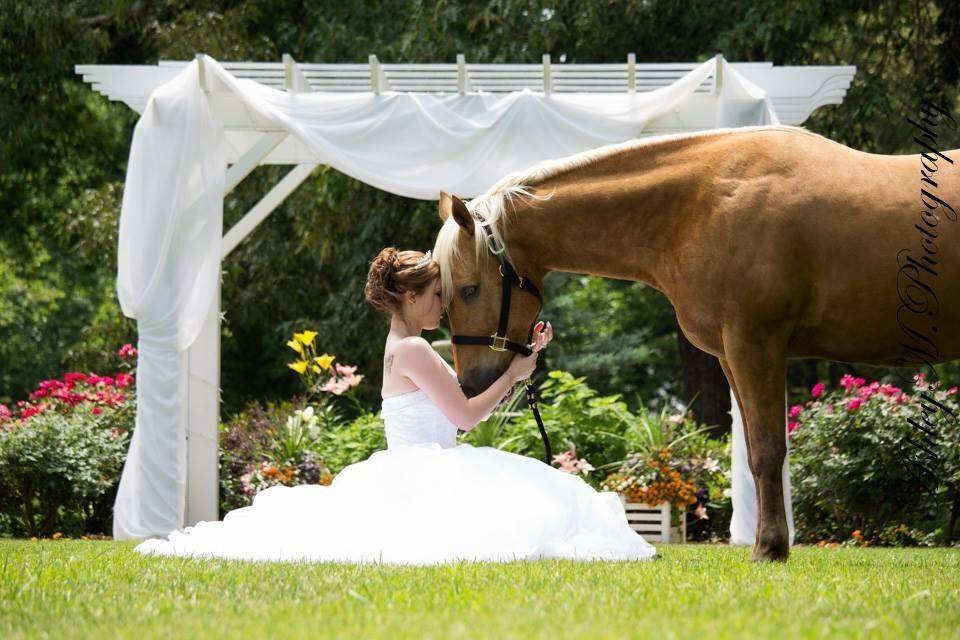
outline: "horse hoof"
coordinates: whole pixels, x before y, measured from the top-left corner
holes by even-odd
[[[789,546],[786,545],[768,544],[766,545],[756,545],[753,550],[750,559],[751,562],[786,562],[789,556]]]

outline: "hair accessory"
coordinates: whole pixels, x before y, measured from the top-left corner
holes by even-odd
[[[427,250],[424,255],[412,268],[420,268],[430,263],[432,259],[432,250]]]

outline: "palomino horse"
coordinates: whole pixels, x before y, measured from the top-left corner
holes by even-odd
[[[454,335],[490,336],[497,326],[502,302],[500,266],[493,258],[477,218],[483,218],[519,274],[543,291],[543,278],[553,270],[644,282],[665,294],[675,307],[680,326],[691,343],[718,358],[743,415],[750,468],[756,483],[759,517],[751,560],[787,560],[789,545],[781,473],[786,451],[784,390],[787,358],[818,358],[881,365],[942,362],[960,357],[960,223],[950,203],[960,201],[960,185],[950,152],[892,156],[860,152],[798,127],[776,125],[713,130],[629,141],[546,162],[507,177],[468,203],[442,192],[440,202],[441,227],[433,252],[441,267],[443,296]],[[471,344],[453,345],[456,372],[467,395],[478,394],[505,370],[514,353]],[[506,337],[524,345],[540,308],[540,299],[514,286]]]

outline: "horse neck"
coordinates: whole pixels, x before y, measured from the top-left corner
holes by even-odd
[[[516,211],[510,214],[502,231],[511,255],[521,275],[540,280],[550,271],[579,273],[644,282],[666,294],[672,277],[671,248],[682,234],[694,207],[694,199],[703,193],[704,174],[698,168],[696,144],[680,141],[625,151],[532,185],[537,196],[556,191],[549,200],[516,200]]]

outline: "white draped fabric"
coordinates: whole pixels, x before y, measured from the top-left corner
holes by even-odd
[[[754,479],[749,467],[743,421],[735,396],[731,389],[732,443],[732,468],[731,487],[733,512],[730,527],[730,545],[754,545],[758,517]],[[782,479],[784,487],[784,496],[790,545],[794,545],[795,533],[792,506],[792,498],[789,471],[789,438],[787,438],[787,454],[782,469]]]
[[[201,85],[201,67],[195,59],[170,81],[154,90],[135,129],[129,160],[119,230],[117,292],[124,314],[138,321],[137,421],[115,501],[113,535],[117,540],[162,536],[184,525],[186,476],[186,349],[194,342],[217,294],[226,160],[224,129]],[[253,112],[292,134],[327,164],[365,183],[402,196],[434,201],[442,190],[469,198],[480,194],[504,175],[542,161],[641,136],[650,121],[684,105],[719,66],[723,81],[716,102],[715,127],[724,127],[779,123],[769,98],[721,58],[708,60],[671,85],[651,92],[615,94],[544,94],[527,90],[505,94],[345,93],[288,93],[233,76],[212,58],[203,55],[203,77],[208,86],[232,92]],[[747,470],[748,483],[738,482],[734,491],[735,512],[731,532],[750,532],[749,540],[738,534],[738,541],[752,543],[754,526],[744,505],[753,505],[753,483]],[[734,478],[747,467],[744,451],[734,448]],[[742,441],[742,423],[733,426]]]

